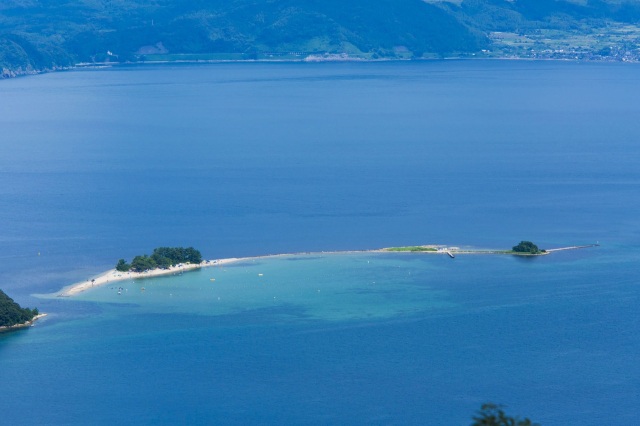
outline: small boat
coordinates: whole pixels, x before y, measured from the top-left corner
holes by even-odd
[[[215,278],[210,278],[210,281],[213,282],[215,281]]]

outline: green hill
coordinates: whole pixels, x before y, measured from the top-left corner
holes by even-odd
[[[632,0],[352,0],[348,2],[333,0],[5,0],[0,5],[0,67],[4,76],[70,66],[78,63],[170,60],[245,59],[303,59],[309,56],[338,55],[367,59],[387,58],[394,59],[453,57],[566,57],[582,59],[637,59],[638,54],[640,3]]]

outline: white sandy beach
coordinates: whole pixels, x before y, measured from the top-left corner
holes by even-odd
[[[60,297],[69,297],[94,287],[101,286],[110,283],[132,279],[141,279],[155,277],[165,275],[171,275],[183,272],[206,267],[219,266],[243,260],[243,258],[228,258],[224,259],[205,261],[199,264],[181,264],[173,266],[168,269],[156,269],[143,272],[123,272],[112,269],[101,274],[86,281],[73,284],[63,289],[58,295]]]

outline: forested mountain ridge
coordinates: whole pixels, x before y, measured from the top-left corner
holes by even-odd
[[[351,0],[347,2],[335,0],[5,0],[0,3],[0,67],[4,76],[71,66],[81,63],[189,60],[280,59],[330,58],[397,59],[451,57],[555,57],[559,58],[637,60],[640,35],[640,2],[636,0]]]

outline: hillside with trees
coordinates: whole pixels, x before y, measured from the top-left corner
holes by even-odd
[[[23,308],[0,289],[0,327],[9,327],[21,324],[33,320],[36,315],[38,315],[38,308],[31,309],[27,308]]]
[[[4,76],[62,68],[78,64],[189,60],[289,60],[350,58],[371,59],[409,59],[455,57],[503,57],[585,59],[592,60],[639,60],[640,2],[633,0],[357,0],[191,0],[5,0],[0,3],[0,68]]]

